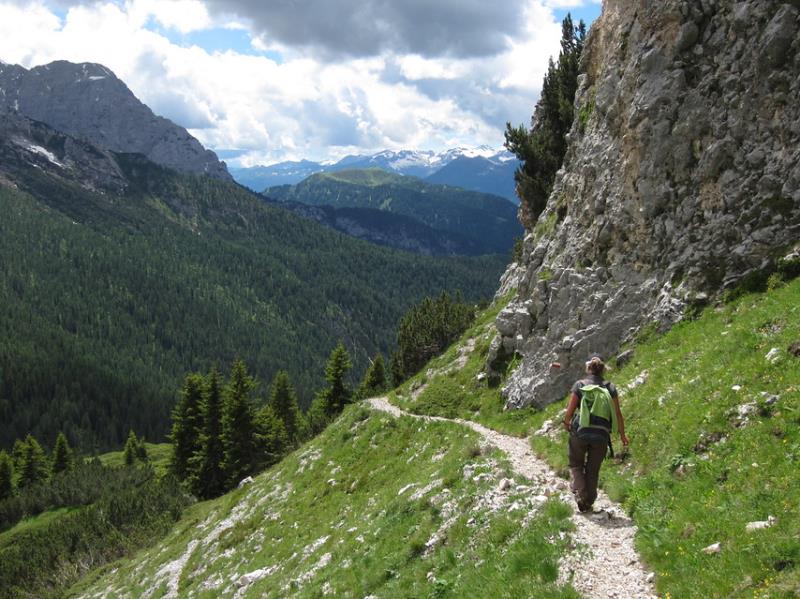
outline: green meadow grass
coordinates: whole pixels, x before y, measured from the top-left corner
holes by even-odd
[[[172,453],[172,445],[169,443],[161,443],[157,444],[149,443],[145,443],[149,461],[158,475],[162,475],[167,472]],[[124,465],[124,451],[119,451],[109,452],[98,456],[103,465],[111,467],[120,467]]]
[[[634,359],[622,369],[610,370],[607,376],[619,386],[631,447],[624,459],[605,463],[600,482],[613,499],[620,501],[638,524],[637,548],[657,576],[657,588],[666,597],[797,597],[800,593],[800,361],[788,352],[790,344],[800,341],[800,279],[765,293],[748,295],[726,305],[708,309],[697,318],[679,324],[663,336],[647,335],[635,348]],[[494,306],[457,344],[462,346],[470,339],[476,339],[475,349],[463,370],[445,371],[458,354],[457,346],[428,367],[446,372],[429,378],[424,372],[393,392],[394,403],[413,412],[470,418],[510,434],[525,434],[539,429],[545,420],[558,417],[565,404],[561,401],[541,411],[503,412],[499,391],[476,378],[483,365],[491,333],[487,327],[501,306]],[[532,446],[566,477],[566,432],[556,440],[533,435]],[[774,527],[748,532],[744,529],[748,522],[765,520],[770,516],[777,518]],[[722,546],[719,554],[702,553],[702,549],[718,541]],[[646,370],[646,383],[631,389],[626,387]],[[744,422],[736,412],[746,404],[751,413]],[[414,402],[411,391],[423,383],[428,385]],[[774,364],[765,358],[770,349],[777,348],[778,357]],[[780,397],[772,406],[765,400],[772,394]]]
[[[321,597],[325,592],[337,597],[424,597],[507,596],[578,597],[572,588],[557,585],[558,559],[568,545],[571,508],[556,500],[548,500],[535,514],[523,504],[532,493],[524,489],[512,491],[505,508],[493,512],[486,503],[503,477],[513,477],[502,453],[481,450],[478,435],[458,425],[394,417],[354,405],[320,436],[256,478],[254,483],[215,500],[193,505],[163,542],[88,577],[72,590],[70,596],[96,596],[135,597],[151,591],[156,598],[171,590],[165,573],[171,564],[180,563],[173,583],[180,597],[213,597],[234,595],[242,576],[260,569],[275,569],[269,574],[242,589],[247,597]],[[425,544],[438,533],[441,540],[429,550]],[[508,508],[516,500],[522,507]]]

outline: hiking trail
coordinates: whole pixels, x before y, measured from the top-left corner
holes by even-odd
[[[654,576],[645,569],[634,547],[635,525],[618,504],[610,500],[604,492],[600,491],[592,514],[573,514],[575,548],[559,561],[559,582],[570,584],[586,598],[658,598],[652,583]],[[397,417],[406,416],[423,420],[449,422],[465,426],[477,432],[488,443],[498,448],[506,454],[515,473],[545,488],[557,489],[564,500],[574,505],[567,481],[562,479],[540,458],[531,449],[528,439],[509,436],[468,420],[419,415],[407,412],[391,404],[385,396],[366,400],[371,407]]]

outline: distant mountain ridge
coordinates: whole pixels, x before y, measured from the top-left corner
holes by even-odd
[[[116,152],[141,153],[154,163],[182,172],[207,175],[218,180],[232,180],[225,164],[211,151],[206,149],[185,129],[165,118],[155,115],[150,108],[137,99],[127,86],[106,67],[92,63],[77,64],[66,61],[56,61],[49,64],[28,69],[18,65],[0,64],[0,112],[18,113],[33,120],[40,121],[75,138],[84,139],[99,147]]]
[[[350,169],[312,175],[294,186],[286,185],[269,188],[263,192],[266,197],[284,202],[295,202],[315,206],[328,205],[338,209],[345,208],[373,209],[414,218],[428,227],[447,233],[467,237],[478,244],[479,253],[504,253],[510,250],[515,238],[523,232],[516,216],[516,208],[512,203],[501,197],[444,185],[431,184],[414,177],[400,175],[377,168],[366,169]]]
[[[231,168],[230,172],[237,182],[257,192],[279,185],[293,185],[316,173],[369,168],[378,168],[393,173],[425,179],[433,183],[445,184],[496,195],[517,203],[513,177],[518,161],[508,152],[483,146],[477,148],[455,148],[443,152],[402,150],[398,151],[387,150],[369,155],[351,155],[329,164],[306,160],[282,162],[268,166],[259,166],[244,168]]]

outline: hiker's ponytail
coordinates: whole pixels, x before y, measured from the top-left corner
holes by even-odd
[[[605,364],[599,356],[593,356],[586,364],[586,372],[593,375],[598,376],[602,376],[605,368]]]

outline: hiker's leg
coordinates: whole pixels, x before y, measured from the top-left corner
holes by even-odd
[[[571,476],[571,489],[576,498],[579,502],[583,502],[585,493],[586,481],[585,474],[587,443],[579,439],[574,435],[569,435],[568,452],[569,465]]]
[[[584,500],[590,507],[596,499],[600,468],[607,451],[607,444],[600,444],[594,443],[589,445],[588,450],[588,458],[586,463],[585,476],[585,493]]]

